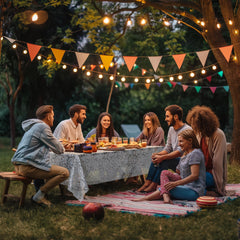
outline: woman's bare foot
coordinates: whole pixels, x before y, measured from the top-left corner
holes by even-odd
[[[165,193],[164,192],[163,197],[164,203],[168,204],[172,204],[173,203],[171,199],[170,198],[169,194]]]
[[[157,183],[152,182],[148,187],[143,190],[146,192],[150,192],[155,191],[157,187]]]
[[[148,200],[144,197],[140,198],[130,200],[136,202]]]
[[[136,192],[138,192],[145,191],[145,190],[152,182],[150,180],[146,180],[146,181],[143,186],[142,185],[139,189],[138,188]]]

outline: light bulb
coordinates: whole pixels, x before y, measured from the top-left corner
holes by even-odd
[[[135,82],[137,83],[139,80],[138,78],[135,78],[134,81]]]
[[[34,22],[38,20],[38,14],[36,13],[35,12],[32,16],[32,21]]]
[[[77,68],[74,68],[73,71],[74,72],[76,73],[78,71]]]
[[[194,77],[195,75],[192,71],[190,74],[190,77]]]
[[[171,76],[169,79],[171,81],[175,80],[173,79],[175,78]]]

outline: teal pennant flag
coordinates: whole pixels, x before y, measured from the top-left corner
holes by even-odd
[[[223,77],[223,71],[219,71],[218,74],[220,77]]]
[[[172,87],[172,84],[169,82],[166,83],[170,86],[168,87]]]
[[[229,90],[229,86],[223,86],[223,87],[227,93]]]
[[[195,86],[196,92],[197,90],[198,94],[201,89],[201,86]]]

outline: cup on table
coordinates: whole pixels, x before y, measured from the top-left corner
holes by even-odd
[[[103,145],[103,138],[101,137],[98,138],[98,143],[99,145]]]
[[[109,143],[109,137],[103,137],[103,142],[105,143]]]
[[[128,144],[128,139],[129,138],[125,137],[123,139],[123,144]]]
[[[146,147],[147,145],[147,139],[142,139],[141,141],[141,145],[142,147]]]
[[[135,141],[134,137],[130,137],[130,144],[133,144],[135,142],[134,139]]]
[[[122,144],[122,139],[123,138],[119,137],[117,139],[117,144]]]
[[[111,141],[113,145],[114,144],[118,144],[117,143],[118,138],[116,137],[112,137]]]

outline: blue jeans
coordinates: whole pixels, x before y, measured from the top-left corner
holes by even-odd
[[[174,199],[182,200],[195,201],[199,196],[199,194],[197,192],[186,186],[178,186],[176,187],[171,190],[170,191],[170,196]]]
[[[206,188],[215,188],[216,187],[214,179],[212,174],[208,172],[206,172]]]
[[[176,167],[178,164],[180,160],[180,158],[175,158],[173,159],[165,160],[161,162],[156,168],[152,162],[149,169],[148,175],[146,179],[156,183],[159,185],[160,183],[160,176],[162,171],[164,170],[173,169],[171,170],[176,171]]]

